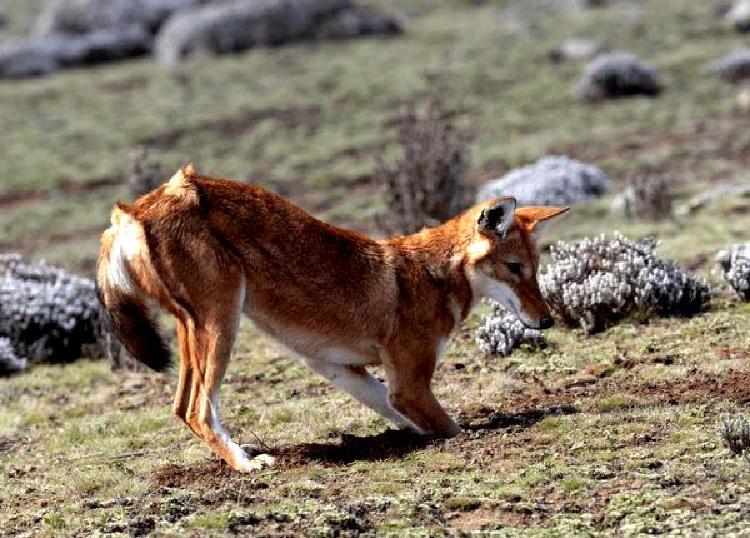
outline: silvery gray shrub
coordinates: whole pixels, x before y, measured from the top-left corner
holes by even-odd
[[[483,324],[478,327],[475,333],[475,339],[478,346],[485,355],[499,354],[505,356],[510,355],[512,351],[523,344],[528,344],[535,347],[540,345],[543,341],[541,331],[527,327],[513,314],[504,309],[499,303],[493,301],[492,311],[484,319]]]
[[[716,258],[722,275],[724,279],[732,288],[743,301],[750,301],[750,243],[744,243],[735,245],[726,250],[719,252]]]
[[[18,254],[2,254],[0,258],[0,336],[12,348],[15,358],[29,363],[50,362],[68,362],[83,357],[108,359],[114,363],[119,353],[119,345],[109,329],[108,319],[99,302],[93,281],[43,263],[27,264]]]
[[[651,238],[635,242],[616,231],[613,238],[602,235],[572,243],[559,242],[551,247],[552,261],[540,275],[540,288],[554,315],[569,326],[580,326],[590,333],[602,330],[626,317],[671,316],[691,316],[705,309],[710,299],[710,290],[706,282],[692,275],[672,262],[657,258],[654,251],[659,242]]]

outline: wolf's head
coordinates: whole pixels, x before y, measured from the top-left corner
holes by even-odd
[[[570,208],[564,207],[540,206],[516,208],[516,200],[512,198],[501,198],[479,205],[473,216],[477,216],[473,241],[469,244],[466,270],[475,298],[487,296],[501,303],[504,307],[513,312],[529,327],[543,329],[551,327],[554,323],[550,312],[541,294],[537,279],[538,257],[536,241],[543,229],[557,217],[565,213]]]

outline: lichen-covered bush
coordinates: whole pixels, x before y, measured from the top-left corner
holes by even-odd
[[[476,342],[481,351],[488,355],[499,354],[505,356],[511,354],[513,350],[523,344],[528,344],[535,347],[541,345],[543,341],[541,331],[527,327],[513,314],[504,309],[499,303],[493,302],[493,309],[484,319],[483,324],[478,327],[475,333]]]
[[[9,338],[0,337],[0,375],[7,375],[22,371],[26,369],[27,363],[26,359],[17,356]]]
[[[108,319],[99,302],[93,281],[45,264],[27,264],[16,254],[0,254],[0,338],[7,339],[16,358],[29,363],[50,362],[69,362],[82,357],[107,358],[113,363],[117,362],[120,347],[109,329]]]
[[[532,164],[512,170],[500,178],[486,183],[480,190],[477,197],[478,202],[501,196],[514,196],[519,206],[530,205],[562,205],[585,202],[598,198],[610,189],[611,180],[601,169],[594,165],[581,162],[565,156],[547,156]]]
[[[750,242],[733,246],[726,250],[719,252],[716,258],[721,272],[724,279],[733,289],[742,300],[746,301],[750,301]]]
[[[465,178],[468,167],[468,150],[467,137],[454,126],[438,100],[432,99],[422,113],[413,109],[406,112],[399,118],[399,140],[403,156],[393,165],[386,165],[381,160],[372,178],[385,197],[385,211],[378,220],[379,227],[388,233],[413,233],[425,227],[434,226],[454,216],[466,207],[470,200],[469,191]]]
[[[730,415],[722,417],[717,432],[725,446],[735,455],[750,455],[750,421],[742,415]]]
[[[613,52],[600,55],[587,65],[579,82],[575,93],[581,99],[587,101],[597,101],[605,99],[639,95],[656,96],[662,91],[662,85],[659,75],[656,70],[644,63],[633,54],[622,52]]]
[[[570,326],[581,326],[590,333],[603,330],[612,324],[626,317],[669,316],[691,316],[705,309],[710,299],[709,286],[672,262],[657,258],[654,251],[659,242],[652,239],[635,242],[616,232],[612,240],[603,235],[571,244],[559,242],[552,247],[551,252],[553,263],[548,265],[539,278],[541,290],[554,315]]]

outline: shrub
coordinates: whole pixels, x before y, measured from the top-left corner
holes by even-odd
[[[667,182],[660,178],[645,177],[636,179],[630,182],[623,193],[623,206],[625,214],[628,218],[635,220],[645,219],[654,220],[659,220],[671,217],[673,197]]]
[[[385,165],[381,160],[378,164],[373,179],[384,195],[387,210],[378,218],[378,225],[387,233],[411,233],[427,227],[436,225],[454,216],[468,205],[471,195],[465,180],[468,164],[468,137],[457,129],[442,110],[438,100],[432,99],[421,114],[412,108],[400,118],[398,137],[403,156],[392,166]]]
[[[720,271],[724,279],[732,288],[743,301],[750,301],[750,243],[735,245],[728,249],[718,253],[716,258],[719,265]]]
[[[475,340],[480,350],[486,355],[492,355],[497,354],[505,356],[510,355],[513,350],[524,344],[528,344],[534,347],[539,347],[543,341],[541,331],[527,327],[513,314],[508,312],[498,303],[493,301],[493,309],[484,319],[484,323],[478,327],[475,333]]]
[[[570,326],[583,326],[588,333],[600,331],[623,318],[633,316],[690,316],[705,309],[710,299],[710,290],[705,282],[696,278],[672,262],[659,259],[654,252],[658,242],[650,238],[636,243],[616,232],[612,240],[603,235],[571,244],[559,242],[551,248],[552,261],[540,276],[540,288],[554,315]]]
[[[0,255],[0,316],[0,338],[7,339],[17,357],[30,363],[45,362],[69,362],[85,356],[91,358],[107,358],[115,365],[119,360],[119,345],[109,329],[108,319],[99,302],[93,281],[44,264],[27,264],[16,254]]]
[[[149,149],[141,145],[133,151],[129,156],[125,172],[127,185],[132,197],[137,198],[144,194],[149,192],[164,183],[168,175],[162,166],[155,162],[149,159]]]
[[[605,99],[638,95],[656,96],[663,90],[658,73],[652,68],[630,53],[620,52],[613,52],[600,55],[587,65],[576,89],[576,94],[580,99],[588,101],[597,101]]]
[[[598,198],[610,189],[611,179],[598,167],[563,156],[547,156],[532,164],[510,171],[501,178],[488,182],[481,188],[477,197],[478,202],[502,196],[514,196],[519,206],[530,205],[562,205],[585,202]]]
[[[717,432],[725,446],[735,455],[750,455],[750,421],[742,415],[731,415],[722,417]]]

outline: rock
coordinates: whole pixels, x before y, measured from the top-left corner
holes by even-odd
[[[603,52],[606,48],[599,42],[594,40],[578,38],[571,38],[564,41],[558,46],[551,50],[549,54],[551,60],[558,63],[566,61],[571,61],[588,60]]]
[[[725,16],[725,21],[732,26],[739,32],[744,33],[750,31],[750,0],[736,0]]]
[[[42,38],[32,38],[16,40],[0,47],[0,79],[25,78],[49,75],[62,68],[91,65],[120,60],[147,54],[150,50],[151,37],[139,26],[130,26],[116,29],[98,31],[79,37],[61,36]]]
[[[55,0],[48,4],[36,21],[34,33],[38,36],[47,37],[55,35],[82,35],[97,31],[115,29],[130,26],[137,26],[154,35],[167,19],[177,11],[200,4],[201,0]]]
[[[593,101],[638,95],[655,96],[662,92],[662,85],[659,74],[652,68],[630,53],[620,52],[613,52],[600,55],[587,65],[575,91],[577,97],[585,101]]]
[[[316,39],[326,40],[347,39],[369,35],[397,35],[403,32],[401,25],[393,18],[385,16],[372,8],[367,6],[353,6],[349,9],[343,10],[324,22],[315,32]]]
[[[534,163],[511,171],[501,178],[488,182],[481,188],[477,197],[478,202],[501,196],[515,196],[519,206],[530,205],[561,205],[591,201],[606,193],[611,188],[611,180],[599,167],[562,156],[547,156]]]
[[[401,32],[400,25],[393,19],[386,18],[371,9],[359,8],[349,0],[236,0],[231,3],[199,7],[178,13],[169,20],[158,35],[156,49],[158,58],[164,63],[174,64],[191,55],[204,53],[215,54],[235,53],[257,46],[277,46],[296,41],[349,38],[358,35],[381,33],[388,35]]]
[[[57,71],[60,67],[57,51],[58,41],[53,39],[45,40],[18,40],[0,46],[0,79],[11,79],[37,77],[45,76]]]
[[[93,65],[136,57],[148,54],[151,50],[151,39],[144,29],[138,26],[131,26],[93,32],[80,37],[62,40],[62,45],[59,50],[59,62],[62,67],[71,67]]]
[[[741,48],[726,54],[708,64],[706,71],[710,74],[716,75],[728,81],[736,83],[744,80],[750,77],[750,49],[746,48]]]

